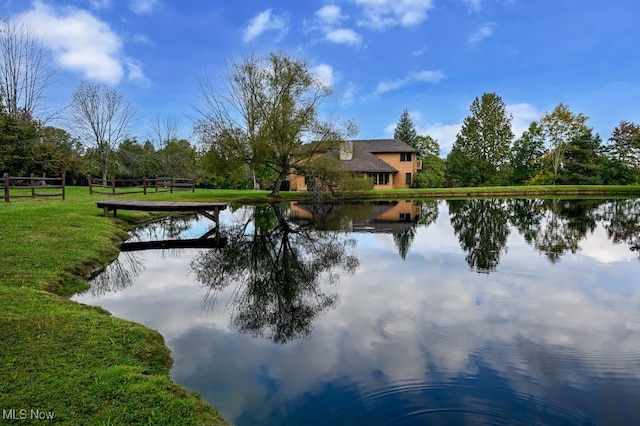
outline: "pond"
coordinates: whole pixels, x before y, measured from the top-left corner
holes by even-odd
[[[221,214],[221,225],[193,216],[177,216],[134,231],[129,242],[179,240],[183,243],[165,243],[162,251],[157,243],[123,245],[121,256],[92,281],[91,289],[73,300],[103,307],[117,316],[138,322],[161,332],[174,356],[171,378],[215,406],[228,421],[236,425],[516,424],[640,424],[640,208],[640,199],[611,200],[517,199],[478,199],[445,201],[397,201],[354,204],[232,206]]]

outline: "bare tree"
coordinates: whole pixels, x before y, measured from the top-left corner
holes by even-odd
[[[122,93],[110,87],[82,82],[72,95],[70,110],[72,124],[79,138],[86,144],[95,148],[98,156],[102,180],[106,183],[108,169],[117,146],[130,135],[135,113],[132,107],[125,99]]]
[[[181,129],[177,115],[172,114],[168,114],[163,116],[159,115],[156,115],[150,125],[153,136],[158,147],[162,148],[170,141],[178,139],[178,135],[181,133]]]
[[[44,97],[44,91],[52,82],[54,73],[50,59],[47,55],[42,43],[28,27],[14,21],[1,21],[0,29],[0,104],[5,111],[12,116],[19,117],[33,118],[37,112]]]

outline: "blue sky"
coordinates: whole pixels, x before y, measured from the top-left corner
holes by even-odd
[[[83,80],[110,85],[123,92],[138,113],[136,135],[140,141],[152,137],[148,126],[155,117],[177,116],[182,122],[182,137],[191,137],[191,118],[198,103],[197,75],[205,72],[216,80],[230,62],[250,52],[263,54],[279,50],[308,61],[310,67],[334,88],[334,96],[323,103],[323,113],[344,120],[354,118],[360,128],[359,138],[390,138],[402,111],[408,108],[419,133],[433,136],[440,142],[443,156],[447,154],[474,98],[491,91],[501,96],[513,115],[514,134],[519,135],[531,122],[563,101],[572,111],[590,116],[588,123],[606,140],[620,120],[640,123],[640,34],[637,29],[640,4],[637,0],[386,0],[282,1],[98,0],[1,0],[1,13],[8,19],[23,19],[42,37],[57,69],[56,82],[47,93],[50,106],[65,105],[75,87]]]

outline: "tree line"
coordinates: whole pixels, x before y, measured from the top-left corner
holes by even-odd
[[[53,80],[53,69],[42,44],[29,29],[11,21],[0,22],[0,172],[21,177],[30,174],[67,175],[70,184],[82,183],[87,173],[101,178],[114,177],[170,176],[198,178],[204,186],[223,188],[268,188],[277,196],[291,171],[307,177],[309,188],[323,190],[372,188],[366,177],[350,174],[340,169],[339,154],[342,143],[358,134],[357,124],[350,120],[323,119],[319,113],[321,102],[332,95],[331,88],[314,76],[307,62],[279,52],[262,56],[251,54],[233,62],[219,77],[223,92],[211,77],[202,74],[198,81],[200,104],[195,107],[194,130],[195,142],[178,137],[178,121],[174,116],[157,117],[149,127],[155,138],[139,142],[133,128],[136,112],[121,92],[109,86],[83,82],[74,90],[66,107],[54,112],[43,108],[44,93]],[[401,116],[393,136],[417,148],[424,167],[415,177],[414,186],[421,187],[548,184],[618,184],[637,183],[640,160],[640,125],[623,121],[615,128],[607,145],[586,125],[587,117],[572,112],[563,103],[536,121],[516,140],[511,128],[511,117],[500,97],[494,93],[486,93],[474,100],[450,153],[441,160],[438,141],[427,135],[418,135],[407,110]],[[53,118],[63,125],[52,126]]]
[[[542,185],[555,184],[570,185],[637,184],[640,170],[640,125],[622,120],[605,143],[587,124],[588,117],[581,113],[573,113],[566,104],[560,103],[552,110],[531,123],[526,131],[516,139],[511,126],[512,117],[501,97],[494,93],[486,93],[475,98],[470,107],[470,114],[465,118],[451,150],[445,159],[440,158],[438,143],[431,136],[418,136],[408,111],[403,112],[396,126],[394,138],[402,140],[417,149],[423,159],[423,168],[417,175],[413,186],[420,187],[455,187],[509,185]]]

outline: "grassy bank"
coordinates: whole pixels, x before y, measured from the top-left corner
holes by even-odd
[[[69,188],[66,201],[50,199],[44,200],[18,199],[10,204],[0,203],[0,333],[2,340],[0,347],[0,410],[15,409],[17,418],[22,410],[36,410],[55,413],[55,420],[62,424],[120,425],[131,424],[204,424],[219,425],[226,424],[214,409],[170,380],[168,374],[172,360],[161,335],[143,326],[113,317],[104,310],[71,302],[66,296],[87,287],[86,278],[92,272],[103,266],[118,254],[117,245],[126,235],[126,230],[133,223],[148,216],[129,211],[118,219],[102,217],[94,202],[103,196],[89,196],[87,188]]]
[[[542,197],[565,196],[601,196],[605,197],[634,196],[640,195],[640,185],[615,185],[608,186],[604,185],[590,186],[572,185],[542,186],[512,186],[457,188],[418,188],[370,191],[353,194],[353,198],[365,200],[370,199],[441,198],[445,199],[456,198],[499,197]]]
[[[87,288],[86,278],[118,255],[117,247],[133,224],[150,219],[150,214],[121,210],[116,218],[104,218],[94,202],[111,196],[89,195],[88,188],[71,188],[67,192],[67,200],[51,199],[40,200],[17,199],[9,204],[0,203],[0,355],[0,410],[35,410],[55,413],[55,420],[63,424],[225,424],[215,410],[171,381],[167,374],[171,365],[171,357],[162,337],[156,332],[140,325],[112,317],[104,310],[71,302],[69,295]],[[640,195],[640,187],[568,187],[517,187],[395,190],[352,194],[359,199],[478,197],[483,196],[544,196],[577,195],[623,196]],[[194,193],[130,194],[122,198],[151,200],[269,202],[268,191],[232,191],[198,190]],[[302,199],[306,193],[283,193],[282,199]]]

